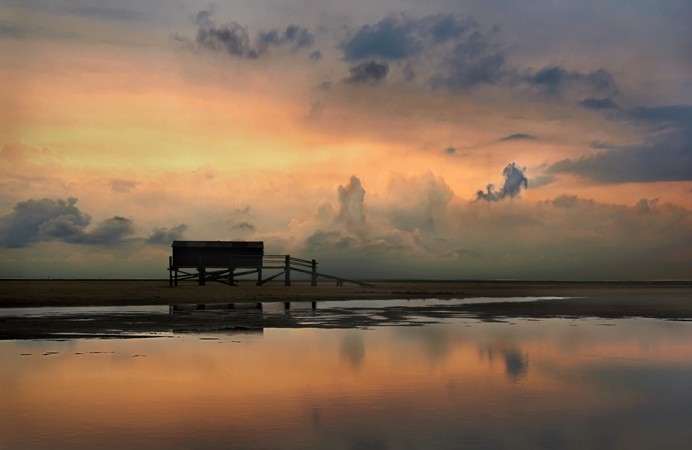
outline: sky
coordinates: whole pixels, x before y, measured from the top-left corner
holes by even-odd
[[[692,34],[688,33],[692,4],[687,0],[442,0],[268,1],[0,0],[0,277],[64,278],[165,277],[172,240],[262,240],[267,253],[317,259],[323,272],[357,278],[591,280],[692,279]]]

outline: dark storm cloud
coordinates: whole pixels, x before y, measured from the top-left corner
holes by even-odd
[[[171,228],[161,227],[157,227],[153,230],[151,235],[146,239],[147,243],[155,245],[170,245],[173,241],[182,239],[183,233],[187,228],[187,224],[180,224]]]
[[[609,98],[587,98],[578,103],[583,107],[588,109],[601,110],[616,110],[619,108],[617,104],[613,99]]]
[[[385,79],[389,71],[389,67],[387,63],[379,63],[372,59],[371,61],[359,64],[351,68],[349,77],[344,80],[348,83],[356,84],[365,83],[371,83],[369,84],[377,83]]]
[[[132,220],[124,217],[118,216],[103,221],[90,231],[85,230],[91,222],[90,216],[82,212],[76,205],[77,198],[70,198],[66,200],[41,199],[18,202],[15,206],[13,212],[0,218],[0,243],[5,247],[25,247],[34,242],[43,241],[59,241],[71,243],[90,244],[114,244],[122,241],[133,232]]]
[[[219,25],[213,19],[214,10],[200,10],[196,17],[197,32],[193,42],[199,48],[225,53],[234,57],[250,59],[255,59],[269,52],[271,48],[286,47],[293,51],[297,51],[311,47],[315,41],[315,37],[308,29],[293,25],[289,25],[283,31],[276,30],[262,31],[258,32],[255,43],[252,43],[248,30],[238,22],[231,22]],[[175,35],[175,39],[189,45],[188,39],[183,36]],[[322,54],[312,52],[311,58],[319,58]]]
[[[537,137],[529,134],[521,133],[516,133],[507,136],[497,140],[499,141],[497,142],[515,141],[526,140],[535,140],[538,138]]]
[[[601,151],[593,155],[585,156],[575,160],[565,159],[557,162],[548,169],[547,173],[572,173],[602,183],[650,182],[667,181],[692,181],[692,105],[674,105],[658,107],[642,107],[623,112],[621,119],[630,122],[642,129],[646,139],[644,143],[636,146],[616,147],[597,146]]]
[[[515,163],[511,163],[505,167],[502,173],[504,181],[501,191],[495,192],[493,183],[486,186],[486,191],[479,190],[476,194],[476,201],[499,201],[507,197],[512,198],[518,195],[521,191],[522,186],[527,189],[528,185],[528,180],[524,174],[524,170],[517,167]]]

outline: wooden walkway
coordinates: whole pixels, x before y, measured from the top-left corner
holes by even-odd
[[[316,286],[319,278],[335,281],[337,286],[341,286],[345,283],[350,283],[362,286],[373,286],[372,284],[318,272],[317,268],[318,264],[315,259],[308,260],[292,257],[288,255],[263,255],[260,267],[234,267],[233,260],[229,261],[229,267],[220,268],[201,265],[197,267],[174,267],[172,257],[169,258],[169,286],[177,286],[179,281],[196,280],[201,287],[208,281],[222,283],[231,286],[236,286],[236,277],[257,274],[257,285],[260,286],[283,276],[284,286],[291,286],[291,273],[295,272],[310,275],[311,286]],[[266,271],[278,271],[264,278]]]

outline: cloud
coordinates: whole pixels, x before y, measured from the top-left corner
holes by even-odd
[[[452,155],[456,153],[457,151],[458,150],[454,147],[450,146],[451,147],[448,147],[443,150],[445,154]]]
[[[515,133],[499,139],[498,140],[497,142],[515,141],[522,140],[536,140],[537,138],[538,137],[532,135],[521,133]]]
[[[147,243],[155,245],[164,245],[171,244],[173,241],[182,239],[183,235],[187,228],[187,225],[183,224],[178,225],[170,228],[162,227],[157,227],[153,230],[151,235],[146,239]]]
[[[404,14],[387,17],[372,25],[364,25],[351,37],[341,44],[345,61],[356,61],[365,59],[376,58],[393,61],[407,59],[418,55],[433,46],[439,46],[451,41],[456,41],[478,27],[474,20],[464,16],[449,14],[432,15],[417,19],[408,17]]]
[[[500,37],[500,30],[497,26],[485,31],[472,17],[455,14],[440,14],[414,18],[400,14],[387,17],[375,23],[361,26],[342,42],[339,48],[343,55],[343,60],[351,63],[372,60],[386,61],[401,70],[404,80],[425,79],[426,85],[433,88],[464,92],[481,85],[497,85],[528,88],[543,95],[557,96],[573,91],[589,95],[613,95],[617,93],[617,87],[612,75],[604,69],[584,73],[556,65],[539,69],[531,68],[520,69],[509,64],[510,56]]]
[[[486,186],[486,191],[479,190],[476,194],[476,201],[498,201],[508,197],[512,198],[520,194],[522,186],[527,189],[528,185],[528,180],[524,174],[524,170],[517,167],[515,163],[511,163],[504,168],[502,174],[504,177],[504,184],[499,192],[495,192],[493,183]]]
[[[90,216],[80,211],[76,205],[77,199],[73,197],[66,200],[55,200],[50,199],[30,200],[16,203],[13,212],[0,218],[0,241],[4,247],[25,247],[34,242],[43,241],[58,241],[83,244],[113,244],[121,241],[133,232],[132,221],[124,217],[118,216],[103,221],[90,231],[85,230],[91,222]]]
[[[688,231],[692,225],[692,212],[685,208],[651,199],[642,199],[633,205],[606,204],[572,195],[564,195],[539,203],[485,201],[467,202],[457,198],[443,179],[430,172],[415,177],[395,176],[391,179],[387,203],[366,204],[363,187],[358,179],[336,189],[337,207],[325,202],[309,220],[293,221],[289,235],[301,237],[291,252],[317,259],[325,272],[350,277],[391,277],[448,278],[501,277],[543,279],[622,279],[689,278],[689,247],[692,241]],[[510,163],[506,170],[506,196],[519,191],[524,185],[519,169]],[[366,226],[348,228],[354,220]]]
[[[542,92],[553,95],[558,95],[566,90],[571,89],[587,92],[613,95],[617,93],[618,89],[612,75],[604,69],[599,69],[589,73],[584,73],[566,69],[561,66],[550,66],[528,74],[523,77],[523,81]]]
[[[222,52],[230,56],[247,59],[255,59],[268,53],[273,48],[286,47],[295,52],[311,47],[315,41],[315,37],[307,28],[303,28],[296,25],[289,25],[282,31],[277,30],[259,31],[253,44],[247,29],[237,22],[230,22],[219,26],[212,17],[216,9],[200,10],[196,16],[197,30],[193,44],[185,37],[178,34],[173,37],[187,47],[200,48],[217,52]],[[314,52],[310,55],[310,59],[319,59],[322,53]]]
[[[601,110],[616,110],[620,108],[613,99],[609,98],[588,98],[579,102],[579,105],[583,107],[588,109]]]
[[[68,242],[91,244],[99,244],[110,245],[122,242],[129,236],[133,234],[134,230],[132,220],[128,218],[120,216],[115,216],[100,222],[91,232],[86,232],[77,240]]]
[[[24,247],[35,241],[64,237],[71,237],[80,235],[91,220],[89,216],[81,212],[76,205],[77,199],[72,197],[66,200],[54,200],[50,199],[32,200],[17,203],[11,213],[0,218],[0,241],[4,247]]]
[[[244,231],[255,231],[256,229],[255,225],[251,222],[247,221],[242,221],[240,222],[234,223],[231,227],[231,229],[235,230]]]
[[[83,6],[69,8],[65,11],[69,14],[77,15],[104,21],[122,22],[129,21],[141,21],[146,19],[146,15],[139,11],[125,8],[113,8],[105,6]]]
[[[203,10],[197,13],[196,21],[198,26],[197,33],[195,37],[195,42],[199,47],[214,51],[222,51],[231,56],[243,58],[255,59],[258,55],[257,51],[250,47],[250,40],[246,29],[240,24],[233,22],[223,25],[217,26],[211,19],[212,11]]]
[[[117,215],[102,221],[92,226],[90,216],[79,209],[77,198],[71,197],[67,199],[31,199],[16,203],[12,212],[0,218],[0,246],[7,248],[23,248],[39,242],[60,242],[72,244],[97,245],[111,246],[134,241],[142,238],[134,237],[134,223],[132,219]],[[170,228],[156,227],[148,238],[143,241],[152,244],[161,244],[179,238],[188,226],[183,224]]]
[[[434,88],[444,87],[450,89],[463,91],[481,84],[497,84],[506,78],[506,71],[504,67],[506,60],[503,50],[498,46],[489,40],[486,36],[477,30],[465,40],[457,44],[441,61],[438,71],[429,81]]]
[[[372,84],[378,83],[386,78],[389,71],[388,63],[379,63],[373,60],[368,62],[359,64],[351,68],[349,77],[345,79],[345,82],[355,84],[361,84],[365,83]]]
[[[337,192],[338,194],[338,220],[342,223],[346,225],[347,229],[353,231],[360,232],[365,224],[364,200],[366,191],[364,189],[359,178],[352,175],[347,186],[339,185]]]
[[[414,35],[416,22],[402,17],[388,17],[373,25],[364,25],[356,32],[354,36],[342,44],[343,53],[345,61],[356,61],[371,58],[377,58],[389,60],[399,60],[407,58],[420,52],[423,47]]]
[[[315,38],[308,29],[299,27],[295,25],[289,25],[282,33],[272,30],[268,32],[260,32],[258,36],[258,49],[259,53],[265,53],[271,47],[277,47],[286,45],[291,47],[294,51],[309,47],[314,43]]]
[[[570,173],[602,183],[654,182],[665,181],[692,181],[692,109],[692,105],[674,105],[658,107],[642,107],[623,112],[618,119],[631,122],[640,127],[646,139],[644,143],[632,146],[620,147],[595,146],[603,151],[576,159],[564,159],[553,164],[547,169],[548,174]]]
[[[406,177],[398,175],[392,175],[388,185],[388,193],[394,199],[395,203],[388,211],[389,221],[396,227],[403,230],[412,231],[417,229],[429,231],[438,229],[446,223],[448,206],[454,197],[454,193],[443,177],[434,175],[431,171],[417,176]]]
[[[139,183],[135,181],[131,180],[117,179],[113,179],[110,183],[111,189],[117,192],[123,193],[127,193],[133,190]]]

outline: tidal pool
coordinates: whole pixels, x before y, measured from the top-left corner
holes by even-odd
[[[5,449],[357,449],[480,449],[689,448],[692,437],[692,323],[646,319],[558,319],[487,322],[456,317],[438,324],[347,329],[269,329],[219,334],[186,334],[144,339],[72,339],[64,341],[28,340],[0,341],[0,448]]]

